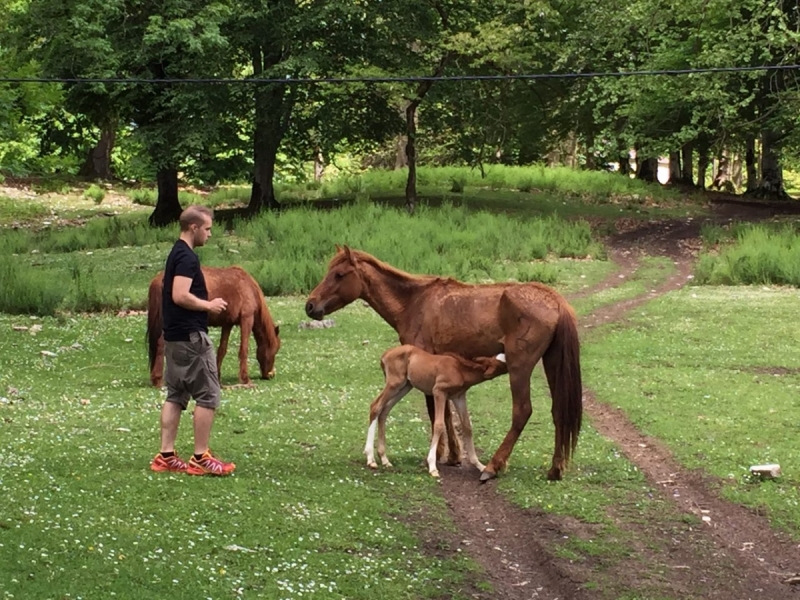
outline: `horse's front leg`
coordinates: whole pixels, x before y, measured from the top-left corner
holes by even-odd
[[[440,438],[445,429],[445,407],[447,406],[448,396],[442,389],[434,388],[434,398],[435,408],[431,442],[427,457],[427,461],[429,472],[433,477],[439,477],[436,460],[437,458],[437,450]]]
[[[227,352],[230,334],[232,329],[232,325],[223,325],[221,329],[221,335],[216,357],[218,378],[219,376],[221,379],[221,366],[224,358]]]
[[[483,471],[485,467],[480,461],[477,455],[473,440],[473,431],[467,407],[466,398],[466,393],[453,397],[452,401],[460,420],[464,446],[470,463],[476,467],[479,471]]]
[[[495,477],[497,473],[506,468],[508,459],[515,444],[529,419],[532,412],[530,394],[530,381],[533,369],[540,356],[534,356],[535,362],[529,358],[516,364],[509,363],[509,379],[512,397],[512,422],[511,427],[490,461],[481,474],[480,480],[484,482]]]
[[[241,336],[239,352],[239,382],[243,384],[249,384],[250,380],[248,372],[248,365],[247,365],[249,346],[249,342],[253,327],[253,315],[249,317],[242,316],[240,322]]]
[[[380,422],[382,424],[378,442],[378,451],[384,466],[391,466],[385,454],[385,421],[392,406],[398,402],[411,388],[404,379],[397,381],[393,381],[388,378],[384,388],[371,404],[370,409],[370,420],[364,452],[366,456],[367,465],[371,468],[378,468],[374,456],[375,436]]]

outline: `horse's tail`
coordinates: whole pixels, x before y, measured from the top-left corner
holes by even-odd
[[[148,292],[148,300],[146,338],[148,349],[149,368],[151,373],[155,365],[158,352],[158,347],[160,338],[163,332],[162,311],[162,295],[163,277],[160,273],[151,281]]]
[[[564,301],[559,308],[559,315],[552,341],[543,357],[543,363],[552,398],[552,412],[556,433],[557,444],[556,453],[563,457],[565,467],[576,448],[582,420],[582,389],[579,339],[575,314],[571,307]]]

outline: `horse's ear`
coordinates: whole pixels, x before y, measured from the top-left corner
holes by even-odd
[[[342,246],[342,251],[343,251],[347,259],[351,264],[355,264],[355,259],[349,246],[345,245]]]
[[[338,244],[335,244],[335,248],[337,253],[338,253],[342,251],[342,247]]]
[[[279,334],[280,329],[279,325],[276,325],[275,328],[275,335],[278,336]]]

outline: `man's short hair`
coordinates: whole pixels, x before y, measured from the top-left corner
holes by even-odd
[[[179,218],[180,230],[182,231],[188,231],[191,225],[202,225],[207,217],[213,221],[213,211],[208,207],[200,205],[191,205],[182,212]]]

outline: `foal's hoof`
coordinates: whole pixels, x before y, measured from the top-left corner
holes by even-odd
[[[368,463],[368,467],[372,469],[378,469],[378,467],[377,463],[373,461]]]
[[[488,481],[497,477],[497,474],[491,471],[484,469],[481,474],[480,477],[480,481],[481,483],[485,483]]]
[[[551,467],[547,474],[547,479],[553,481],[557,481],[562,479],[562,469],[555,467]]]
[[[262,375],[262,379],[266,380],[270,380],[274,378],[276,374],[276,372],[277,371],[273,370],[264,375]]]
[[[435,478],[439,478],[440,476],[439,471],[435,469],[431,471],[430,470],[430,475]]]

